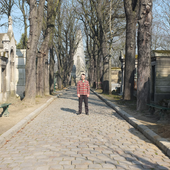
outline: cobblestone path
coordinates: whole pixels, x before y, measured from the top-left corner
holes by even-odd
[[[22,130],[18,133],[6,144],[0,148],[0,169],[7,170],[67,170],[72,170],[76,169],[81,170],[109,170],[113,169],[142,170],[166,170],[170,169],[170,159],[166,156],[154,145],[124,120],[114,111],[93,94],[90,95],[89,101],[90,115],[88,116],[83,113],[82,115],[76,115],[78,108],[78,101],[75,87],[73,87],[63,93],[62,97],[57,99]]]

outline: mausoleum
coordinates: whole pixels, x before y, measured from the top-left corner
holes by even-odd
[[[16,90],[15,87],[16,82],[15,79],[15,65],[16,47],[16,40],[15,40],[13,31],[12,26],[12,19],[13,18],[9,17],[8,24],[8,29],[7,33],[0,33],[0,83],[1,81],[0,88],[0,102],[3,102],[7,100],[10,95],[15,95]]]
[[[159,102],[164,99],[170,99],[170,50],[153,50],[151,54],[151,91],[151,100],[155,102]]]
[[[151,53],[151,77],[150,96],[152,102],[157,103],[158,103],[165,99],[170,99],[170,58],[170,50],[153,50]],[[121,52],[120,58],[121,64],[122,78],[121,85],[121,94],[123,94],[124,84],[124,77],[125,61],[125,57]],[[137,59],[137,55],[136,58],[135,63],[134,82],[134,94],[136,97],[137,83],[137,66],[138,62]]]

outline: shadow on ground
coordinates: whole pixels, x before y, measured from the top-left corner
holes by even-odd
[[[67,108],[61,108],[61,110],[72,113],[76,114],[77,111],[73,109]]]

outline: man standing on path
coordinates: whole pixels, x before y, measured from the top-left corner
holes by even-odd
[[[85,107],[85,111],[86,115],[89,115],[88,104],[88,99],[90,92],[90,88],[89,83],[86,79],[85,81],[85,73],[82,73],[81,75],[81,79],[77,84],[77,95],[79,99],[79,110],[78,114],[79,116],[82,112],[82,102],[84,99]]]

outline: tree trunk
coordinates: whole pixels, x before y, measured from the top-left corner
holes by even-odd
[[[138,63],[137,82],[137,110],[141,110],[146,109],[147,105],[146,104],[150,102],[150,83],[151,63],[151,47],[152,23],[152,0],[141,0],[140,3],[139,14],[138,23],[139,21],[138,36]]]
[[[102,77],[103,70],[103,66],[102,68],[103,65],[101,56],[98,52],[99,60],[99,80],[100,84],[99,88],[103,89],[102,88],[103,75]]]
[[[25,13],[24,6],[25,3],[23,3],[23,11],[24,25],[24,33],[23,46],[25,50],[27,46],[27,27],[28,29],[27,21],[27,17]]]
[[[23,100],[31,100],[31,102],[34,102],[36,94],[36,60],[37,42],[37,27],[36,29],[37,21],[36,19],[37,15],[37,9],[34,3],[35,3],[34,0],[30,0],[30,33],[28,42],[27,47],[27,54],[25,70],[26,76],[25,94],[25,99]]]
[[[50,94],[53,94],[54,90],[54,66],[55,62],[54,59],[53,46],[51,46],[50,49],[50,61],[49,76],[49,80],[50,90]]]
[[[44,55],[40,53],[38,53],[37,58],[37,76],[36,91],[36,95],[42,97],[44,96],[45,83],[44,79],[45,79],[44,73],[45,67],[44,59]]]
[[[45,94],[45,61],[46,61],[45,59],[47,54],[46,54],[48,47],[48,32],[45,36],[45,38],[40,48],[39,52],[37,56],[37,84],[36,82],[37,86],[36,91],[37,96],[43,97]]]
[[[57,77],[58,85],[58,89],[62,89],[62,83],[61,70],[60,58],[60,54],[58,53],[57,57],[58,65],[58,72]]]
[[[11,17],[11,12],[13,4],[12,6],[12,0],[8,0],[10,1],[5,3],[9,3],[8,8],[8,19],[10,15]]]
[[[26,79],[25,92],[25,96],[24,101],[35,102],[36,90],[36,60],[37,48],[38,40],[40,35],[39,32],[41,31],[37,30],[42,28],[42,19],[43,15],[44,7],[45,0],[42,0],[39,4],[38,11],[37,9],[37,5],[35,0],[31,0],[29,1],[30,3],[30,30],[29,37],[27,45],[27,54],[25,70],[26,74]],[[38,24],[39,22],[39,26],[38,28]]]
[[[57,77],[58,83],[58,89],[61,90],[62,88],[62,82],[61,75],[59,73]]]
[[[124,0],[124,5],[126,16],[126,42],[125,57],[125,61],[124,80],[124,100],[132,100],[133,96],[134,86],[134,80],[135,62],[136,44],[136,24],[137,22],[138,6],[136,2],[136,6],[133,6],[132,0]]]
[[[24,19],[24,26],[25,24],[24,28],[25,32],[24,30],[24,35],[23,44],[23,48],[26,49],[27,45],[27,22],[25,16]]]
[[[47,6],[47,21],[46,19],[47,26],[45,30],[44,31],[44,40],[39,51],[40,51],[41,55],[41,57],[38,57],[38,60],[41,60],[37,62],[37,64],[41,63],[39,68],[36,75],[40,77],[37,82],[38,87],[37,90],[37,95],[42,96],[45,94],[45,80],[47,77],[45,78],[45,56],[48,56],[48,52],[46,55],[46,53],[49,47],[53,48],[53,37],[54,27],[56,12],[54,8],[55,8],[55,4],[53,0],[49,0]],[[50,61],[51,61],[50,65],[50,80],[53,81],[54,75],[51,75],[52,74],[54,74],[54,61],[52,63],[52,60],[54,60],[53,51],[53,50],[50,49],[50,53],[52,56],[50,54]],[[53,89],[51,93],[51,83],[50,85],[50,95],[53,91]],[[53,66],[53,72],[52,69],[52,64]]]
[[[94,61],[92,55],[90,58],[90,65],[88,75],[89,79],[90,87],[93,87],[94,79]]]
[[[44,60],[45,64],[45,73],[44,71],[45,75],[45,93],[44,91],[45,95],[49,95],[50,94],[49,91],[50,91],[49,88],[49,74],[48,61],[48,48],[46,53],[47,55],[45,57],[45,62]]]
[[[95,71],[94,75],[95,81],[95,88],[98,89],[98,56],[97,49],[98,51],[97,45],[95,42],[95,54],[94,58],[95,56],[94,63],[95,67],[94,71]]]
[[[102,0],[99,0],[97,4],[97,17],[99,21],[98,34],[99,32],[98,37],[98,39],[100,43],[100,47],[99,45],[101,55],[103,59],[103,78],[102,87],[103,93],[109,93],[109,58],[110,54],[109,56],[109,51],[107,47],[107,37],[106,32],[107,30],[105,25],[107,24],[105,19],[106,19],[104,15],[101,11],[102,11],[102,6],[103,8],[102,4],[103,4]]]
[[[96,44],[94,40],[93,45],[93,58],[94,64],[93,62],[94,66],[93,65],[94,69],[94,79],[93,88],[97,88],[97,63],[96,59],[97,61],[96,50]]]
[[[70,77],[70,72],[67,76],[67,88],[69,85],[71,80]]]
[[[105,36],[103,34],[102,45],[102,49],[103,65],[103,84],[102,82],[103,86],[102,84],[103,89],[103,93],[109,93],[109,54],[107,52],[107,44]]]

